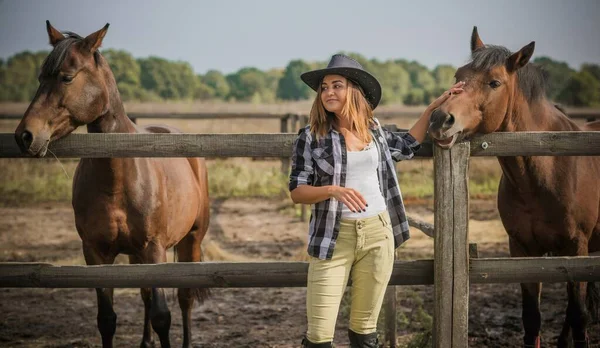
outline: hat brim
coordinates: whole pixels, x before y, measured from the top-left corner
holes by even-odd
[[[375,109],[381,100],[381,85],[375,77],[363,70],[349,67],[335,67],[331,68],[328,68],[310,71],[302,74],[301,78],[309,87],[315,91],[317,91],[324,77],[333,74],[340,75],[358,83],[365,93],[365,97],[371,105],[372,109]]]

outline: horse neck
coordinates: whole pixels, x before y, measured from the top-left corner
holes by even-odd
[[[579,130],[579,127],[567,117],[547,99],[543,98],[529,102],[519,91],[509,102],[509,107],[504,121],[501,127],[498,131],[503,132],[548,131],[572,131]],[[549,183],[551,180],[550,176],[551,172],[548,167],[553,165],[556,157],[528,156],[518,156],[514,157],[497,157],[506,178],[512,186],[519,189],[519,191],[526,192],[534,188],[534,183]]]
[[[128,117],[126,113],[118,91],[114,77],[111,71],[108,67],[108,63],[104,60],[106,67],[103,71],[107,85],[109,99],[107,111],[94,121],[87,125],[88,133],[136,133],[137,131],[135,125]]]
[[[137,133],[137,129],[135,125],[128,117],[126,113],[118,91],[114,77],[109,68],[103,70],[107,84],[109,99],[108,110],[93,122],[87,125],[88,133]],[[140,161],[145,159],[133,158],[94,158],[81,161],[102,179],[99,184],[103,186],[110,191],[117,191],[121,190],[129,176],[125,175],[125,171],[130,171],[138,167]],[[105,63],[107,67],[109,63]]]

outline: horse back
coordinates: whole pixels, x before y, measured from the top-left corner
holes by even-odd
[[[584,130],[593,131],[600,131],[600,121],[593,121],[595,122],[591,122],[587,123],[583,126]]]

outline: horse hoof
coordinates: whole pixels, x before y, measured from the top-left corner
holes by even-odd
[[[590,346],[589,342],[589,338],[587,338],[583,341],[577,341],[575,340],[573,341],[574,345],[573,347],[576,348],[589,348]]]
[[[529,343],[525,342],[523,346],[523,348],[541,348],[541,339],[538,335],[532,343]]]
[[[154,348],[155,346],[153,341],[142,341],[141,345],[140,343],[140,348]]]

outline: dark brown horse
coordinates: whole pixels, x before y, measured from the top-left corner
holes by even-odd
[[[562,256],[585,256],[600,249],[600,157],[574,157],[498,157],[503,172],[498,193],[498,208],[504,226],[509,236],[510,254],[514,257],[537,257],[547,254]],[[471,40],[472,61],[458,69],[455,76],[457,80],[466,82],[463,93],[450,97],[432,116],[429,132],[439,146],[449,148],[456,142],[475,134],[485,134],[493,132],[600,130],[600,123],[589,124],[582,129],[546,98],[544,89],[545,81],[541,70],[531,64],[527,64],[534,51],[534,41],[514,54],[504,47],[484,45],[474,27]],[[585,282],[568,282],[568,305],[565,323],[558,341],[558,347],[567,347],[569,334],[571,330],[575,347],[589,347],[586,328],[590,320],[590,313],[586,307],[586,292],[588,296],[588,305],[597,293],[591,282],[587,288]],[[524,347],[539,347],[541,319],[539,301],[541,290],[541,283],[521,284],[523,308]]]
[[[118,253],[128,254],[131,263],[148,264],[166,262],[166,249],[174,247],[180,262],[196,262],[201,260],[201,243],[206,233],[209,220],[209,204],[206,166],[202,158],[99,158],[81,160],[74,175],[72,204],[74,209],[77,230],[82,240],[83,251],[87,265],[112,264]],[[84,38],[72,33],[62,34],[46,22],[50,43],[54,48],[45,61],[39,79],[41,85],[15,132],[16,140],[23,151],[38,157],[45,156],[49,142],[65,136],[85,124],[89,133],[168,133],[176,131],[163,126],[140,127],[131,122],[124,110],[113,74],[107,62],[98,50],[107,31],[108,25]],[[169,333],[171,318],[163,289],[140,289],[145,308],[144,327],[141,347],[153,346],[150,323],[159,337],[162,347],[169,347]],[[97,288],[98,311],[97,324],[102,337],[103,347],[112,347],[117,317],[113,309],[113,289]],[[191,310],[195,297],[202,301],[207,289],[178,289],[178,298],[183,317],[183,347],[191,347]]]

